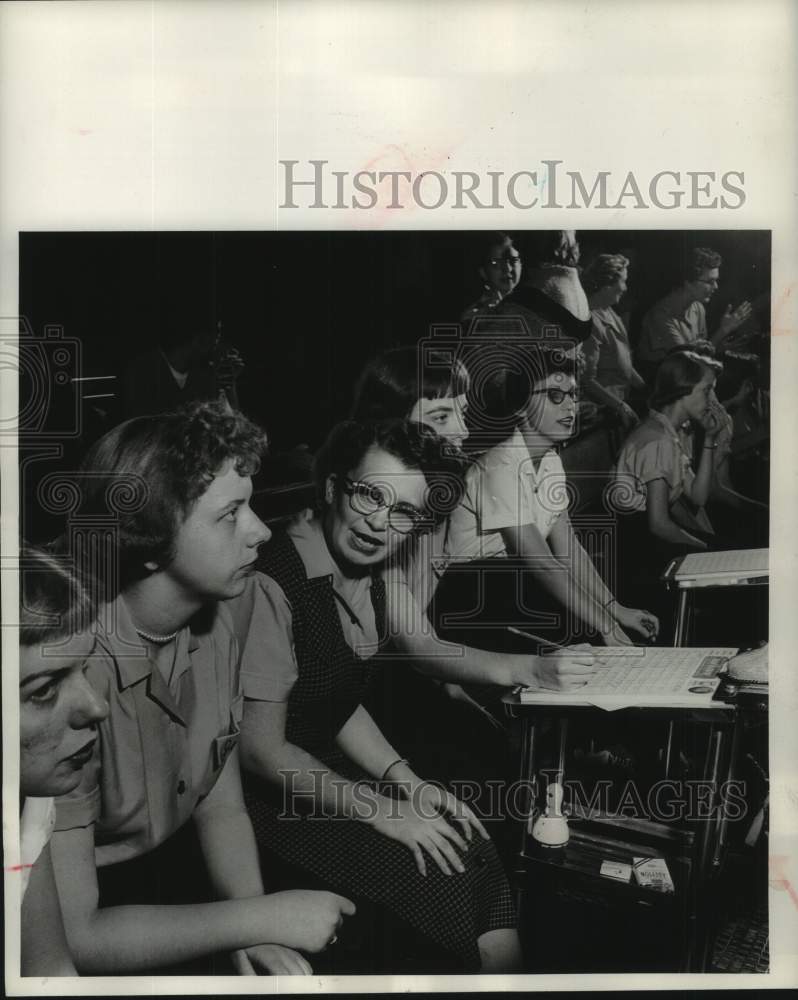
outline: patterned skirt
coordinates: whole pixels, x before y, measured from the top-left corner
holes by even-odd
[[[462,859],[466,872],[445,875],[426,854],[427,876],[421,876],[409,848],[379,833],[362,821],[334,816],[320,816],[286,808],[277,794],[245,775],[245,798],[259,845],[296,867],[310,872],[330,890],[343,895],[368,900],[388,910],[454,958],[463,971],[478,971],[481,963],[476,939],[490,930],[516,928],[516,915],[511,890],[493,843],[475,832]],[[350,769],[347,778],[354,779]]]

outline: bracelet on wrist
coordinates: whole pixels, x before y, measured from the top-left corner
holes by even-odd
[[[616,603],[617,603],[617,599],[614,597],[612,597],[602,605],[603,609],[608,609],[611,604]]]
[[[409,761],[404,758],[398,758],[388,765],[385,769],[380,780],[385,781],[389,772],[398,764],[402,763],[409,766]]]
[[[716,444],[706,444],[706,442],[703,446],[704,451],[705,450],[714,450],[719,446]]]

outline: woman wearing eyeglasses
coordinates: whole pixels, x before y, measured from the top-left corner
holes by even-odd
[[[563,689],[592,664],[592,656],[583,649],[544,659],[528,648],[517,652],[494,652],[444,642],[436,635],[427,613],[435,587],[446,561],[448,517],[442,517],[432,530],[412,533],[383,575],[386,586],[387,614],[395,656],[379,672],[379,682],[371,687],[366,707],[387,737],[431,779],[440,780],[456,791],[467,784],[469,799],[491,833],[503,858],[515,849],[515,825],[505,822],[506,810],[497,807],[497,781],[511,787],[517,768],[502,709],[494,713],[467,693],[465,686],[477,686],[481,701],[493,704],[516,685]],[[426,425],[451,444],[460,447],[469,433],[464,419],[471,380],[465,366],[456,359],[458,344],[452,343],[447,350],[424,342],[418,347],[402,347],[386,351],[367,364],[357,386],[353,414],[355,420],[413,420]]]
[[[516,633],[519,627],[558,643],[573,643],[586,632],[600,634],[604,644],[631,644],[627,629],[650,641],[658,634],[658,620],[650,613],[620,605],[602,579],[574,533],[568,513],[568,486],[557,448],[571,437],[577,423],[577,367],[565,351],[541,347],[530,358],[528,399],[517,416],[515,429],[509,437],[489,449],[469,471],[464,499],[450,517],[449,565],[434,596],[432,616],[440,636],[486,648],[515,649],[525,640]]]
[[[399,750],[389,744],[362,703],[386,637],[386,599],[381,570],[411,533],[428,529],[444,508],[459,497],[460,464],[435,434],[416,423],[342,424],[330,437],[318,459],[319,510],[306,513],[264,547],[259,563],[260,600],[248,624],[242,659],[245,706],[242,734],[247,801],[259,844],[321,885],[343,887],[357,901],[368,900],[394,931],[410,927],[415,941],[434,951],[435,970],[512,971],[521,959],[510,890],[492,843],[474,813],[440,788],[425,784]]]
[[[477,271],[483,283],[482,293],[479,298],[462,313],[461,321],[466,323],[478,315],[491,313],[505,297],[512,293],[520,281],[522,265],[521,257],[510,236],[501,232],[493,232],[480,236]]]

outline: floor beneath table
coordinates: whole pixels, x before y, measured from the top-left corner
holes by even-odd
[[[689,932],[688,915],[673,908],[659,906],[645,907],[618,904],[594,893],[558,886],[554,891],[535,893],[529,888],[522,893],[521,930],[525,953],[525,971],[532,973],[661,973],[682,971],[682,960]],[[759,857],[749,851],[736,853],[729,858],[724,876],[715,889],[715,911],[718,920],[709,972],[768,972],[768,942],[767,883]]]
[[[729,920],[721,930],[716,939],[712,963],[711,972],[734,973],[738,972],[753,973],[766,973],[769,968],[769,941],[767,908],[762,906],[752,913],[739,915]]]

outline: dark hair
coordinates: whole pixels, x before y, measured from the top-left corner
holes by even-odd
[[[490,252],[493,247],[502,245],[506,243],[514,245],[513,237],[506,233],[499,231],[488,231],[482,232],[475,236],[472,244],[473,254],[472,254],[475,267],[484,266],[490,258]]]
[[[683,276],[684,281],[696,281],[704,271],[715,269],[720,267],[722,263],[722,256],[711,248],[697,247],[692,249],[684,263]]]
[[[65,560],[45,551],[23,544],[20,554],[20,577],[19,596],[20,616],[19,640],[21,646],[28,647],[50,641],[69,637],[85,630],[93,622],[97,607],[91,596],[91,588],[84,588]]]
[[[666,356],[659,365],[656,371],[653,393],[649,401],[651,408],[657,410],[690,394],[706,374],[714,371],[706,360],[696,355],[691,356],[684,352],[675,352]]]
[[[460,396],[468,392],[469,376],[462,362],[454,358],[454,352],[421,347],[398,347],[385,352],[369,362],[364,369],[356,388],[352,419],[361,421],[393,419],[407,419],[415,404],[420,398],[431,399]]]
[[[333,475],[339,480],[347,476],[361,461],[370,447],[377,447],[395,457],[408,468],[420,470],[424,476],[428,487],[426,503],[429,514],[436,523],[444,520],[459,503],[464,491],[464,477],[469,463],[462,451],[424,425],[408,420],[371,421],[360,422],[350,421],[339,424],[333,429],[317,454],[314,468],[318,502],[322,509],[325,505],[325,491],[328,478]]]
[[[630,263],[629,259],[620,254],[599,254],[584,270],[580,276],[580,280],[585,292],[589,294],[616,284],[624,270],[628,269]]]
[[[147,575],[144,563],[151,560],[162,566],[172,561],[176,530],[226,461],[232,459],[237,472],[244,477],[256,473],[267,444],[265,434],[259,427],[221,401],[193,403],[173,413],[135,418],[115,427],[92,446],[81,464],[82,515],[115,516],[119,533],[120,582],[122,586]]]

